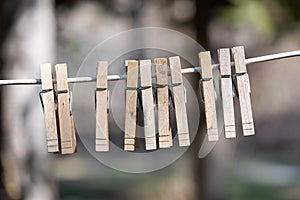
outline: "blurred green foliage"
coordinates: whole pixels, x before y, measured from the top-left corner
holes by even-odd
[[[285,186],[281,187],[277,186],[273,186],[261,184],[250,182],[246,182],[242,180],[241,180],[237,177],[236,176],[232,182],[229,193],[229,199],[234,200],[251,200],[255,199],[260,200],[283,200],[281,199],[290,200],[298,200],[299,198],[300,192],[299,187],[298,185],[294,186]]]
[[[260,35],[265,38],[271,39],[277,36],[286,31],[297,28],[299,26],[300,14],[300,1],[296,0],[229,0],[230,4],[227,6],[219,9],[219,13],[222,19],[228,24],[235,27],[246,26],[251,28]]]

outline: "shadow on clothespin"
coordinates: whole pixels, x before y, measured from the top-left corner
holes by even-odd
[[[44,113],[45,125],[46,133],[47,151],[50,153],[56,153],[60,151],[59,139],[59,135],[57,125],[56,109],[54,91],[53,86],[52,73],[51,64],[42,64],[40,67],[41,71],[41,75],[42,89],[39,94],[40,98],[40,99]]]
[[[156,77],[156,96],[158,115],[158,132],[159,148],[168,148],[172,146],[173,145],[172,134],[170,123],[169,104],[170,106],[169,97],[169,92],[168,73],[168,69],[167,58],[155,58],[154,61],[155,65]]]
[[[153,94],[152,85],[151,61],[152,60],[140,60],[140,71],[141,87],[140,87],[142,99],[142,104],[144,119],[144,128],[145,142],[146,150],[154,150],[157,148],[156,141],[155,119],[154,110]]]
[[[253,135],[255,134],[253,118],[252,110],[250,93],[251,93],[249,77],[247,71],[245,59],[245,55],[244,48],[243,46],[239,46],[237,47],[233,47],[231,50],[233,55],[235,66],[235,75],[237,83],[238,97],[239,101],[242,120],[243,134],[244,136],[248,136]]]
[[[61,149],[61,153],[64,154],[71,154],[75,152],[76,150],[76,139],[74,122],[72,113],[71,104],[71,99],[70,92],[68,87],[67,78],[67,65],[65,64],[57,64],[56,66],[55,64],[56,78],[56,82],[57,80],[56,87],[56,91],[58,102],[58,116],[60,135]]]
[[[213,79],[212,67],[211,60],[211,56],[209,51],[205,51],[207,52],[200,52],[199,55],[199,61],[201,68],[201,76],[202,90],[204,99],[204,103],[206,120],[207,131],[208,137],[208,141],[217,141],[219,138],[218,131],[217,118],[216,103],[214,86]]]
[[[179,146],[183,147],[184,146],[189,146],[190,144],[190,140],[188,122],[186,107],[186,98],[183,84],[183,80],[181,70],[181,65],[180,58],[179,56],[175,56],[173,57],[169,57],[170,69],[171,73],[172,89],[172,93],[174,104],[177,129],[177,133],[179,141]]]
[[[224,127],[225,137],[228,138],[235,138],[236,136],[235,121],[234,111],[233,94],[233,89],[231,73],[231,69],[230,52],[229,48],[225,48],[227,49],[219,49],[218,52],[218,56],[220,67],[221,89],[222,104],[223,112],[223,117]]]
[[[125,65],[127,68],[126,90],[125,98],[125,123],[124,144],[124,150],[127,151],[134,151],[135,149],[136,128],[137,118],[137,109],[138,77],[138,61],[134,60],[125,60]]]
[[[107,77],[108,73],[108,63],[105,61],[99,61],[98,63],[97,61],[96,72],[96,84],[95,97],[96,119],[96,130],[95,145],[95,149],[96,151],[105,152],[109,151],[109,141],[108,120],[108,114],[109,110],[108,105],[109,104],[108,100],[109,96],[108,91]]]

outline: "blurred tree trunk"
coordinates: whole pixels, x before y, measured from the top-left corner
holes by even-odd
[[[4,62],[3,53],[3,46],[5,39],[6,41],[7,36],[11,29],[16,13],[18,9],[19,2],[17,1],[0,1],[0,53],[0,60],[1,80],[3,77],[2,73],[3,69]],[[4,186],[3,178],[2,178],[0,180],[0,199],[7,199],[8,197],[5,189]],[[0,128],[1,126],[0,133],[0,152],[2,152],[4,143],[3,140],[3,136],[4,132],[2,128],[3,128],[3,124],[2,117],[0,114]],[[1,161],[2,159],[2,154],[0,154],[0,171],[1,177],[4,177],[3,176],[3,166]],[[2,105],[2,89],[0,86],[0,105]],[[2,106],[0,106],[0,113],[2,113]]]
[[[228,198],[227,192],[228,192],[227,184],[226,183],[228,179],[228,168],[230,161],[230,157],[233,151],[234,145],[226,140],[227,141],[221,140],[222,136],[219,141],[211,152],[203,159],[194,160],[194,170],[197,195],[196,195],[199,199],[212,200],[223,200]],[[196,0],[196,12],[195,21],[197,33],[197,40],[205,49],[210,50],[208,30],[208,26],[210,22],[213,17],[214,12],[218,7],[228,3],[228,0],[212,0],[208,1],[204,0]],[[193,145],[196,156],[198,153],[199,149],[201,145],[201,139],[206,132],[205,119],[204,115],[202,113],[201,118],[201,124],[199,129],[200,131],[197,136]],[[215,52],[210,52],[214,55]],[[220,130],[223,127],[219,127]]]
[[[52,187],[47,176],[47,165],[44,130],[44,125],[41,106],[39,101],[38,92],[40,87],[36,86],[8,86],[2,89],[1,107],[2,121],[1,143],[2,150],[1,159],[3,168],[2,175],[3,184],[10,199],[28,199],[32,200],[49,199],[54,199]],[[21,1],[15,0],[5,0],[1,2],[1,40],[1,56],[3,65],[2,74],[2,78],[29,78],[40,77],[39,72],[39,64],[47,62],[51,62],[54,60],[55,42],[55,19],[53,2],[50,0],[25,0]],[[6,199],[3,195],[0,199]]]

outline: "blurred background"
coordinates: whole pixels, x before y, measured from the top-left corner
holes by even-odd
[[[256,136],[244,138],[239,125],[238,139],[232,140],[222,139],[205,159],[198,159],[198,153],[204,132],[204,120],[202,120],[198,135],[191,147],[181,158],[167,168],[147,174],[127,174],[113,170],[101,164],[92,157],[78,141],[78,153],[71,156],[66,156],[47,154],[45,140],[43,116],[38,96],[39,86],[6,86],[0,88],[1,102],[1,130],[0,199],[28,199],[32,200],[49,199],[77,200],[82,199],[94,200],[99,199],[203,199],[208,200],[286,199],[293,200],[300,199],[300,86],[299,72],[300,57],[249,65],[249,71],[252,90],[252,99]],[[150,26],[169,28],[184,33],[198,41],[205,49],[210,50],[215,61],[218,48],[245,45],[246,57],[250,57],[300,49],[300,1],[293,0],[136,0],[55,0],[1,0],[0,5],[0,46],[1,52],[0,63],[0,79],[34,78],[40,77],[39,64],[49,62],[53,63],[65,62],[69,65],[69,76],[75,76],[76,71],[87,54],[95,45],[113,35],[132,28]],[[197,83],[199,76],[191,77]],[[241,118],[236,111],[236,120]]]

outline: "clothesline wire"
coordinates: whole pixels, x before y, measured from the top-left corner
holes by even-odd
[[[245,59],[246,64],[250,64],[263,62],[293,57],[300,56],[300,50],[295,50],[297,51],[292,51],[279,53],[250,58]],[[4,80],[0,80],[0,86],[3,85],[34,85],[41,84],[41,79],[39,78],[35,78],[37,79],[24,79]],[[93,77],[72,77],[67,79],[68,83],[78,83],[95,82],[97,78]],[[195,67],[185,68],[181,69],[181,73],[184,74],[195,73],[199,73],[201,69],[201,66],[197,66]],[[108,75],[108,81],[113,81],[122,80],[126,79],[127,75],[125,74],[121,74],[123,75]],[[214,64],[212,65],[213,69],[217,69],[219,68],[219,64]],[[231,66],[234,66],[234,62],[231,62]],[[53,82],[56,83],[56,81],[54,78]]]

